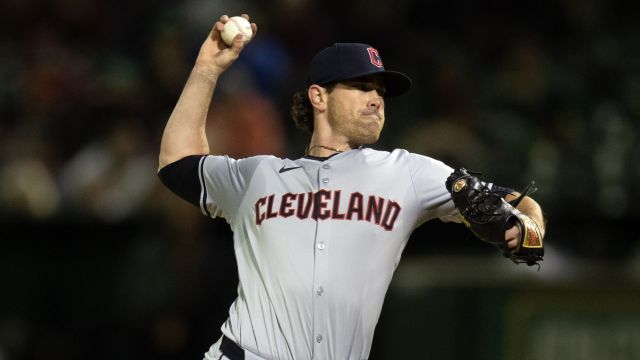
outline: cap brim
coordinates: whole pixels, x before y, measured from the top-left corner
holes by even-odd
[[[392,97],[401,95],[406,93],[410,90],[412,83],[409,77],[402,73],[394,71],[384,71],[378,74],[382,75],[385,83],[386,92],[385,97]]]
[[[319,85],[325,85],[329,83],[359,78],[364,76],[377,75],[381,76],[385,84],[386,94],[385,92],[385,97],[392,97],[404,94],[410,90],[412,83],[409,77],[402,73],[394,71],[385,70],[381,71],[367,72],[358,74],[345,78],[334,79],[332,78],[319,82],[315,82]],[[314,82],[310,80],[307,80],[309,86]]]

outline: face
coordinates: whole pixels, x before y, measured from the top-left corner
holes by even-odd
[[[339,82],[328,95],[327,106],[328,121],[335,135],[341,136],[353,146],[372,144],[378,140],[384,124],[384,84],[381,76],[368,76]]]

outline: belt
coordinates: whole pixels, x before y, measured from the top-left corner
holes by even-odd
[[[243,349],[233,341],[225,336],[223,336],[220,347],[222,354],[231,360],[244,360],[245,356],[244,355],[244,349]]]

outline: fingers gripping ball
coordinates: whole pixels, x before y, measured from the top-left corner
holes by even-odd
[[[516,263],[525,263],[531,266],[543,260],[544,250],[541,232],[537,224],[532,219],[515,208],[523,198],[534,191],[533,183],[525,188],[519,198],[510,203],[507,202],[486,183],[479,180],[473,173],[462,168],[454,171],[446,181],[446,188],[451,194],[453,202],[463,218],[463,222],[479,238],[499,248],[504,255]],[[515,225],[519,226],[521,233],[518,246],[515,250],[509,250],[505,241],[505,231]]]
[[[243,38],[245,44],[250,41],[253,35],[253,31],[250,24],[248,20],[240,16],[236,16],[229,18],[229,21],[225,23],[223,31],[221,33],[222,40],[229,46],[231,46],[235,37],[238,33],[242,34]]]

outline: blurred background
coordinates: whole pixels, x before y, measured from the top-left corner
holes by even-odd
[[[509,1],[327,0],[219,0],[154,1],[4,0],[0,4],[0,360],[45,359],[199,359],[216,339],[238,286],[230,231],[224,219],[210,220],[161,186],[156,176],[157,157],[162,130],[188,75],[200,45],[219,15],[249,13],[260,31],[219,83],[208,124],[212,151],[238,157],[269,153],[293,159],[302,156],[309,136],[297,131],[288,116],[292,93],[303,87],[306,67],[313,54],[334,42],[367,42],[378,49],[387,68],[406,72],[414,81],[410,95],[387,101],[387,125],[377,149],[401,147],[484,173],[485,178],[519,190],[535,179],[540,190],[534,195],[548,216],[547,255],[540,269],[512,265],[493,248],[474,239],[464,227],[433,221],[418,228],[412,237],[392,283],[375,336],[371,359],[640,359],[640,239],[637,228],[640,205],[640,33],[639,6],[627,1],[573,0],[518,2]]]

